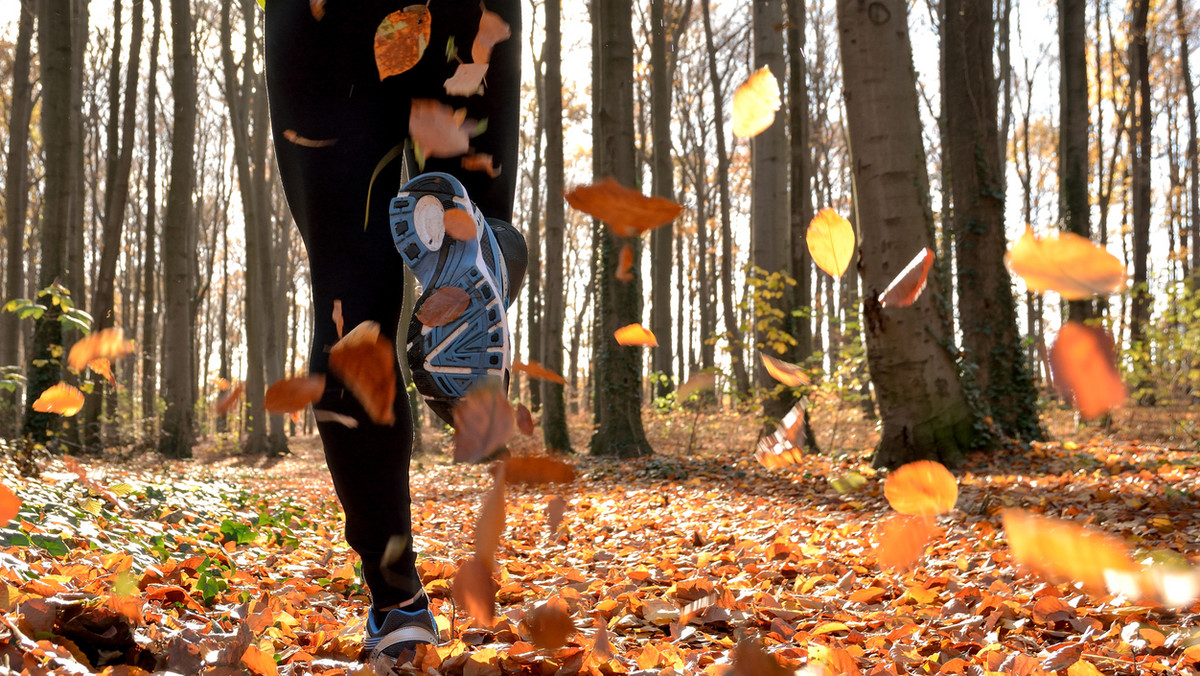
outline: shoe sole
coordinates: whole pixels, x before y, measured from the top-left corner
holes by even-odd
[[[450,409],[454,401],[464,396],[471,387],[487,376],[505,379],[511,362],[506,312],[500,285],[488,267],[479,238],[492,238],[486,244],[496,257],[498,249],[492,234],[458,181],[447,174],[432,173],[418,176],[403,187],[391,203],[390,220],[394,242],[404,261],[415,274],[423,290],[414,307],[414,315],[432,294],[442,287],[455,286],[468,293],[469,305],[459,316],[442,326],[428,327],[415,320],[410,322],[408,340],[408,357],[414,383],[429,405],[444,419],[451,421]],[[476,220],[476,238],[464,242],[446,236],[442,215],[450,209],[464,209]]]

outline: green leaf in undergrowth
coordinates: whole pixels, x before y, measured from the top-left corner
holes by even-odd
[[[206,556],[203,561],[196,569],[197,578],[194,584],[194,590],[200,593],[206,606],[212,604],[217,595],[228,590],[228,585],[223,576],[223,570],[217,565],[215,574],[210,573],[211,565],[214,560]]]
[[[220,532],[225,536],[224,542],[235,542],[238,546],[251,544],[255,541],[256,537],[249,525],[241,522],[228,519],[224,519],[220,525]]]

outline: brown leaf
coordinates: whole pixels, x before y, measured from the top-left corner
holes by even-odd
[[[519,431],[526,436],[532,435],[535,430],[535,426],[531,412],[523,403],[519,403],[516,410],[516,421]]]
[[[768,66],[763,66],[738,87],[734,95],[731,115],[733,135],[743,138],[750,138],[764,131],[774,123],[776,112],[781,106],[780,92],[777,80]]]
[[[342,311],[342,301],[339,299],[334,299],[332,318],[334,321],[339,341],[343,336],[344,321]]]
[[[482,171],[488,174],[489,177],[494,178],[498,177],[501,173],[501,169],[494,166],[493,156],[485,153],[473,153],[462,157],[461,165],[465,170],[472,171]]]
[[[625,282],[631,282],[634,278],[633,270],[634,260],[634,255],[632,247],[626,242],[622,247],[619,256],[618,268],[615,274],[616,279]]]
[[[635,323],[628,325],[617,330],[614,334],[617,343],[624,346],[636,346],[655,347],[658,345],[657,340],[653,333],[640,324]]]
[[[481,504],[474,532],[475,548],[475,557],[482,562],[491,570],[495,564],[495,554],[504,528],[506,511],[505,498],[505,474],[502,468],[495,476],[493,486]]]
[[[693,374],[684,384],[680,385],[676,392],[676,397],[677,401],[686,401],[691,395],[715,388],[716,382],[716,373],[712,371],[704,371]]]
[[[889,474],[885,482],[884,491],[885,496],[892,508],[903,514],[926,516],[934,516],[952,511],[957,501],[958,492],[957,483],[953,475],[941,464],[933,461],[923,460],[903,465]]]
[[[240,401],[245,389],[245,383],[239,381],[221,397],[217,401],[214,408],[217,415],[227,415]]]
[[[444,212],[443,217],[444,228],[447,234],[452,238],[459,241],[470,241],[477,238],[477,226],[474,217],[464,209],[454,208]]]
[[[466,310],[470,303],[470,297],[466,291],[454,286],[440,287],[425,299],[416,313],[416,317],[424,326],[431,327],[442,326],[456,319]]]
[[[326,0],[310,0],[310,10],[312,15],[315,20],[319,21],[323,19],[325,11],[325,4]]]
[[[32,404],[32,409],[39,412],[59,414],[68,417],[76,415],[82,408],[84,401],[84,396],[77,388],[64,382],[60,382],[55,385],[43,391],[36,401]]]
[[[559,496],[552,496],[547,505],[547,525],[551,535],[557,532],[562,520],[567,506],[567,502]]]
[[[123,336],[123,329],[116,327],[94,332],[82,338],[74,343],[68,355],[68,364],[70,368],[77,372],[81,371],[91,360],[104,358],[113,361],[133,352],[135,347],[134,340],[125,340]]]
[[[465,116],[465,109],[457,111],[448,105],[431,99],[412,99],[409,121],[409,134],[422,157],[455,157],[467,153],[470,147],[469,129],[474,126],[474,122],[468,122]]]
[[[494,45],[507,39],[511,36],[510,26],[498,14],[484,9],[481,16],[476,36],[473,42],[471,52],[473,62],[477,64],[484,64],[489,63],[492,50]]]
[[[1110,334],[1102,327],[1090,327],[1075,321],[1067,321],[1060,329],[1056,340],[1050,351],[1049,356],[1055,386],[1063,397],[1072,402],[1082,418],[1089,421],[1122,404],[1127,397],[1126,388],[1115,365],[1114,343]]]
[[[659,196],[645,196],[640,191],[624,187],[611,178],[606,178],[598,183],[591,185],[579,186],[563,195],[571,206],[608,224],[612,232],[619,237],[633,237],[667,224],[676,219],[682,212],[683,206]]]
[[[534,644],[540,648],[550,651],[554,651],[563,646],[576,630],[571,620],[569,611],[565,602],[559,597],[555,596],[531,610],[526,616],[524,621]]]
[[[455,404],[453,411],[455,434],[454,459],[459,462],[475,462],[507,443],[516,432],[515,412],[498,379],[488,379],[473,389]]]
[[[301,410],[320,399],[323,394],[325,385],[325,374],[313,374],[311,375],[282,379],[272,384],[267,390],[264,396],[263,407],[268,413],[285,414]]]
[[[881,567],[903,571],[911,569],[922,557],[936,527],[931,518],[897,514],[892,514],[887,517],[879,528],[878,543],[876,551],[876,558]]]
[[[531,360],[525,363],[519,362],[514,362],[511,367],[512,372],[523,372],[531,378],[553,382],[566,386],[567,382],[562,376],[546,368],[536,361]]]
[[[483,625],[490,625],[494,619],[496,586],[492,578],[491,568],[476,558],[472,557],[460,566],[453,578],[452,587],[455,602],[471,616]]]
[[[733,675],[738,676],[791,676],[792,672],[781,665],[776,658],[766,653],[758,641],[751,639],[744,639],[735,645],[732,652]]]
[[[355,396],[373,422],[383,425],[391,425],[395,423],[394,404],[396,387],[394,349],[390,340],[380,334],[379,325],[371,320],[361,323],[335,344],[329,353],[329,368]]]
[[[337,143],[337,138],[332,139],[314,140],[300,135],[294,130],[288,129],[284,131],[284,138],[292,143],[303,147],[314,148],[319,148],[331,146]]]
[[[374,52],[380,80],[408,71],[420,60],[429,42],[431,30],[431,16],[426,6],[414,4],[386,16],[377,27],[374,40]]]
[[[448,96],[469,96],[482,93],[483,89],[482,83],[488,69],[488,63],[460,63],[457,67],[455,74],[444,82],[444,88]]]
[[[810,384],[811,380],[802,367],[776,358],[764,352],[761,357],[768,374],[776,380],[786,385],[793,387]]]
[[[881,306],[906,307],[912,305],[925,288],[928,274],[934,261],[934,255],[931,249],[923,248],[889,285],[880,296]]]
[[[543,455],[514,455],[504,460],[505,474],[508,482],[515,485],[537,485],[549,483],[570,483],[575,480],[576,474],[572,465],[558,459]]]

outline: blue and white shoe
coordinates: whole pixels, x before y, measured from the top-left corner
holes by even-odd
[[[407,351],[413,382],[430,407],[442,418],[452,424],[452,405],[477,383],[488,378],[499,378],[507,384],[511,362],[510,336],[506,313],[510,277],[494,231],[458,180],[449,174],[433,172],[419,175],[403,186],[390,205],[390,220],[395,246],[424,289],[415,305],[414,312],[440,287],[455,286],[469,294],[469,306],[456,318],[440,327],[428,327],[415,320],[410,322]],[[462,242],[446,235],[444,213],[454,209],[465,210],[475,221],[475,237]]]
[[[405,651],[411,651],[421,644],[437,645],[439,641],[436,621],[432,613],[428,608],[415,611],[407,611],[400,609],[389,610],[380,625],[376,623],[375,612],[369,611],[364,648],[367,653],[366,664],[380,674],[391,673],[391,668]]]

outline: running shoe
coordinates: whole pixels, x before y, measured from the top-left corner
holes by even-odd
[[[436,622],[432,613],[427,607],[416,611],[407,611],[400,609],[390,610],[385,616],[381,624],[376,623],[375,612],[369,610],[364,648],[367,652],[366,664],[379,674],[391,673],[391,668],[405,651],[414,651],[418,644],[439,644]]]

